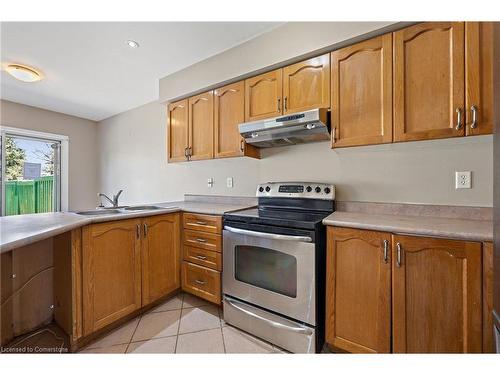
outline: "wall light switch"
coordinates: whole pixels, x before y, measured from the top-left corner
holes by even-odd
[[[208,178],[207,183],[208,187],[212,188],[214,183],[214,182],[213,178]]]
[[[470,189],[471,187],[471,171],[466,171],[458,172],[459,171],[455,172],[455,189]]]
[[[227,186],[228,188],[232,188],[233,186],[233,179],[232,177],[228,177],[227,180]]]

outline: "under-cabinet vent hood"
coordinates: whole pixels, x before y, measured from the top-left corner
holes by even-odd
[[[281,146],[311,142],[330,140],[330,125],[329,120],[330,114],[328,110],[324,108],[317,109],[256,121],[243,123],[239,125],[239,131],[246,143],[260,148]]]

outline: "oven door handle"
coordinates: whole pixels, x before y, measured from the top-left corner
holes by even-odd
[[[297,236],[285,235],[269,233],[259,232],[227,226],[224,226],[224,229],[230,232],[245,235],[263,238],[269,239],[280,240],[292,241],[303,242],[309,242],[307,243],[313,242],[312,238],[308,236]]]
[[[257,319],[261,320],[270,325],[276,328],[292,331],[296,333],[310,335],[312,334],[312,329],[305,327],[294,327],[270,320],[251,311],[247,310],[239,305],[234,299],[224,296],[224,300],[230,305],[234,308],[240,311]]]

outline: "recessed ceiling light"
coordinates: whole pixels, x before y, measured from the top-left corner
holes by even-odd
[[[40,72],[39,72],[33,68],[26,66],[18,64],[9,64],[4,68],[10,75],[19,80],[25,82],[35,82],[39,81],[43,78]]]
[[[139,47],[139,43],[133,40],[127,40],[127,42],[126,42],[129,47],[135,49]]]

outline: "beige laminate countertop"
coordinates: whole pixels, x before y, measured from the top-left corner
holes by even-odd
[[[251,205],[234,204],[188,201],[177,201],[175,202],[165,202],[153,204],[164,208],[161,209],[145,211],[129,212],[112,215],[92,216],[85,216],[70,212],[64,212],[20,215],[12,216],[0,217],[0,253],[6,252],[32,243],[52,237],[65,232],[88,224],[150,216],[180,211],[216,215],[221,215],[227,212],[238,210],[251,207]]]
[[[324,225],[382,231],[400,234],[417,235],[475,241],[493,241],[493,225],[492,221],[486,220],[471,220],[424,216],[395,215],[385,214],[377,214],[336,211],[323,220]]]

